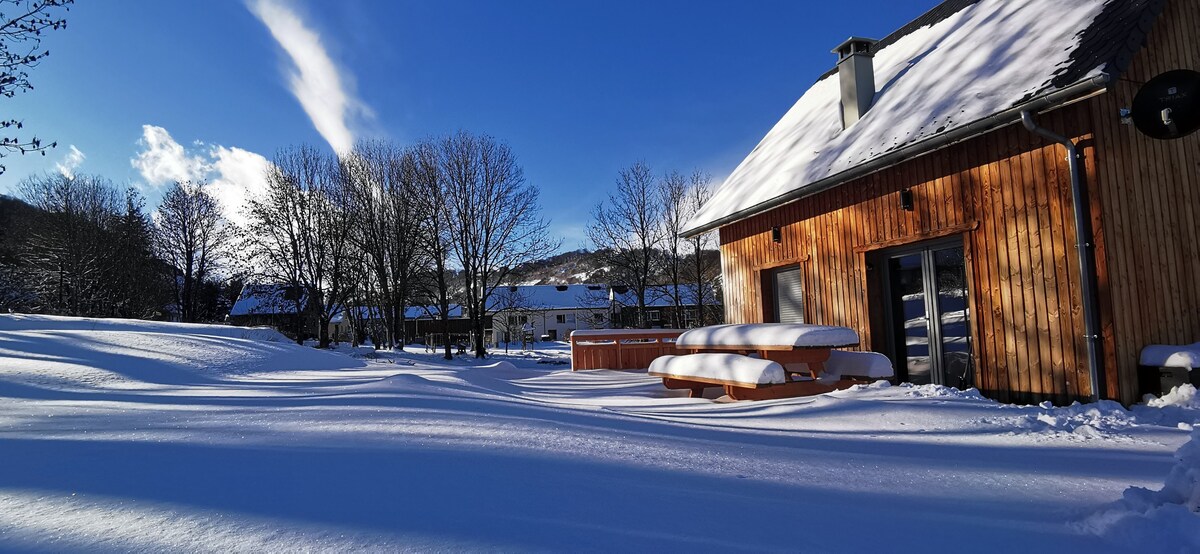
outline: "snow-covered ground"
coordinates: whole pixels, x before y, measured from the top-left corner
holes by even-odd
[[[640,373],[610,371],[570,373],[562,344],[527,353],[498,354],[482,365],[468,358],[445,362],[419,348],[391,354],[345,348],[334,354],[294,345],[267,329],[0,315],[0,550],[94,551],[101,550],[570,550],[772,550],[793,552],[930,551],[1189,551],[1200,547],[1199,437],[1182,449],[1200,415],[1200,402],[1186,390],[1163,402],[1126,411],[1110,403],[1064,408],[1001,405],[972,393],[943,388],[870,386],[810,398],[732,403],[687,397]]]

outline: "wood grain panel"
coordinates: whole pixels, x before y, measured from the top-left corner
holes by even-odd
[[[1089,103],[1095,125],[1097,157],[1092,203],[1101,216],[1102,235],[1097,242],[1098,257],[1107,259],[1101,270],[1102,311],[1107,313],[1105,385],[1109,395],[1130,402],[1137,400],[1137,363],[1141,348],[1148,344],[1180,344],[1200,341],[1200,236],[1196,222],[1200,208],[1200,132],[1178,140],[1164,141],[1147,138],[1130,125],[1122,125],[1116,114],[1120,108],[1130,106],[1140,84],[1161,73],[1173,69],[1200,70],[1200,42],[1195,40],[1195,30],[1200,28],[1200,5],[1191,0],[1171,0],[1149,35],[1146,47],[1135,56],[1126,74],[1110,87],[1110,92]]]

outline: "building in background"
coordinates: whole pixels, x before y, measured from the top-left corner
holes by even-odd
[[[574,285],[545,285],[503,286],[496,289],[491,300],[492,328],[492,344],[525,343],[531,337],[534,341],[547,340],[552,341],[565,340],[573,330],[606,328],[610,326],[610,306],[607,286],[600,284],[578,284]]]
[[[227,320],[230,324],[240,326],[271,326],[293,339],[305,339],[315,335],[315,323],[317,319],[307,304],[307,298],[303,291],[298,288],[282,285],[246,284],[228,313]],[[309,336],[295,337],[298,325]],[[301,307],[298,314],[297,306]]]

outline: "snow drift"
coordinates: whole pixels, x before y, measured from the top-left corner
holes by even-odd
[[[1200,428],[1193,430],[1189,441],[1179,448],[1175,455],[1176,463],[1169,471],[1162,489],[1155,491],[1140,487],[1131,487],[1124,492],[1122,499],[1085,522],[1085,527],[1103,537],[1132,549],[1154,544],[1156,550],[1164,552],[1195,552],[1200,550]]]
[[[297,345],[273,329],[112,319],[0,314],[0,356],[5,362],[0,368],[0,388],[32,385],[71,389],[80,387],[143,388],[148,384],[167,385],[213,381],[224,375],[261,371],[335,369],[363,366],[362,361]]]

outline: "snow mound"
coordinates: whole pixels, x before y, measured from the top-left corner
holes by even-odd
[[[1168,393],[1159,398],[1147,394],[1145,403],[1132,408],[1141,423],[1174,426],[1188,430],[1193,426],[1200,424],[1200,396],[1198,396],[1196,387],[1190,384],[1185,384],[1174,388]]]
[[[290,339],[274,329],[266,327],[240,327],[224,325],[179,323],[129,319],[108,319],[25,314],[0,314],[0,332],[55,331],[69,331],[73,332],[88,331],[107,332],[112,331],[224,337],[269,342],[292,343]]]
[[[473,369],[481,371],[487,371],[492,374],[498,375],[505,374],[513,374],[524,373],[512,363],[507,361],[499,361],[493,363],[474,367]]]
[[[1153,491],[1140,487],[1131,487],[1124,492],[1122,499],[1084,521],[1082,525],[1083,529],[1126,547],[1140,549],[1153,544],[1156,551],[1165,552],[1200,552],[1200,428],[1192,431],[1190,440],[1178,449],[1175,455],[1176,462],[1167,475],[1162,490]]]
[[[75,389],[91,387],[129,389],[149,386],[192,384],[214,382],[228,375],[286,370],[322,370],[361,367],[363,362],[342,355],[298,346],[273,329],[126,320],[27,315],[0,315],[0,389],[27,386],[56,389]]]
[[[1082,438],[1098,438],[1104,434],[1118,432],[1135,425],[1135,418],[1117,402],[1105,400],[1096,403],[1082,404],[1075,402],[1065,407],[1054,407],[1048,402],[1041,403],[1039,413],[1025,415],[1018,422],[1019,427],[1026,430],[1038,432],[1051,432],[1055,431],[1070,433]]]
[[[1197,396],[1197,391],[1194,385],[1188,384],[1175,387],[1167,394],[1159,398],[1151,398],[1146,401],[1146,405],[1153,408],[1177,407],[1187,409],[1193,409],[1200,410],[1200,397]]]
[[[1041,434],[1072,439],[1102,439],[1124,440],[1123,433],[1139,424],[1137,417],[1118,403],[1111,401],[1101,401],[1096,403],[1082,404],[1075,402],[1068,406],[1058,408],[1048,401],[1035,406],[1019,406],[999,404],[1000,409],[1008,413],[979,420],[983,424],[1005,430],[1010,434]]]
[[[981,400],[988,400],[975,388],[970,388],[966,390],[962,390],[942,385],[931,384],[919,385],[914,385],[910,383],[900,383],[899,388],[906,389],[906,396],[918,398],[928,398],[932,397],[947,398],[959,398]]]

